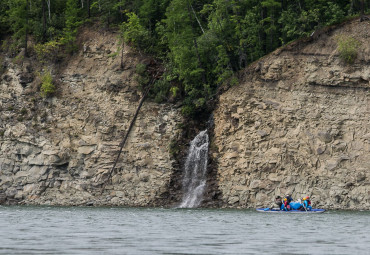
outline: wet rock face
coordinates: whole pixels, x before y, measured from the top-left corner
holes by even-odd
[[[147,101],[143,105],[113,174],[111,183],[101,188],[111,169],[119,151],[119,145],[129,125],[141,97],[134,78],[135,68],[140,59],[125,48],[124,55],[125,70],[120,69],[120,57],[110,57],[108,52],[116,52],[119,47],[115,34],[86,31],[80,34],[85,43],[84,51],[72,57],[56,79],[58,93],[55,97],[43,99],[38,96],[37,91],[29,92],[32,86],[28,86],[33,77],[31,69],[9,64],[0,83],[0,203],[11,204],[15,203],[65,205],[111,205],[142,206],[155,205],[162,194],[166,192],[173,169],[173,160],[170,156],[169,147],[170,141],[176,137],[182,119],[179,112],[170,105],[160,105]]]
[[[324,47],[320,40],[307,45],[280,51],[265,58],[257,64],[246,70],[242,83],[221,95],[219,106],[215,112],[215,144],[217,148],[213,155],[218,159],[218,173],[217,177],[225,205],[233,207],[252,207],[269,206],[276,195],[293,194],[294,200],[310,194],[314,207],[350,209],[370,209],[370,124],[369,120],[370,110],[370,93],[369,52],[369,45],[366,41],[366,25],[354,22],[336,31],[326,38]],[[348,34],[351,30],[360,31],[364,34],[359,33],[356,38],[362,42],[358,57],[353,66],[344,65],[336,52],[335,36],[340,33]]]

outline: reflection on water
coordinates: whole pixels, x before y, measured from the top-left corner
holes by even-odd
[[[30,207],[0,207],[0,254],[254,254],[258,253],[281,254],[369,254],[370,246],[369,238],[370,232],[368,225],[370,221],[370,212],[345,212],[331,211],[318,215],[306,215],[298,214],[280,215],[259,213],[249,210],[215,210],[193,209],[146,209],[124,208]]]

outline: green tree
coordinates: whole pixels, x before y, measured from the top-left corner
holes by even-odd
[[[261,18],[262,18],[261,22],[262,26],[261,35],[264,53],[270,52],[279,46],[280,46],[278,38],[279,38],[278,33],[278,24],[279,12],[281,9],[281,3],[275,0],[265,0],[261,2]]]
[[[25,50],[24,52],[26,57],[28,54],[28,37],[30,28],[29,21],[29,0],[8,0],[8,8],[9,8],[7,12],[10,29],[13,34],[13,38],[20,42]]]
[[[110,27],[120,26],[124,40],[140,50],[161,60],[166,70],[161,81],[154,82],[152,94],[156,101],[165,101],[167,97],[183,99],[183,112],[190,115],[205,110],[207,103],[219,85],[230,81],[233,74],[252,62],[282,45],[298,38],[309,35],[318,28],[340,22],[348,15],[363,14],[370,8],[370,0],[249,0],[101,0],[1,0],[0,5],[0,38],[10,32],[16,41],[27,50],[28,35],[31,34],[36,42],[35,50],[40,58],[43,59],[58,55],[63,47],[70,51],[75,50],[75,39],[78,27],[92,16]]]
[[[4,1],[0,1],[0,43],[3,35],[4,36],[7,33],[9,29],[9,25],[8,20],[9,20],[7,11],[8,7],[7,3]]]
[[[281,40],[283,44],[287,43],[295,39],[308,35],[318,26],[319,22],[319,13],[317,9],[307,10],[309,11],[295,9],[292,5],[285,11],[283,11],[279,19],[279,23],[282,25],[281,34]]]
[[[147,30],[141,25],[139,17],[138,17],[134,12],[127,13],[128,18],[128,22],[123,22],[121,26],[122,34],[125,41],[131,43],[134,47],[148,50],[147,48],[149,45],[149,34]]]
[[[123,12],[132,12],[131,7],[141,3],[141,0],[135,0],[137,1],[129,0],[96,0],[91,2],[91,9],[94,13],[95,15],[99,16],[102,21],[107,25],[107,27],[111,26],[112,24],[116,24],[122,22],[124,18]],[[138,13],[137,9],[133,12]]]
[[[145,0],[140,7],[139,12],[139,16],[140,16],[143,23],[151,33],[155,33],[155,27],[158,22],[162,20],[165,16],[166,10],[170,2],[170,0]]]
[[[196,9],[193,5],[193,1],[173,0],[167,9],[166,14],[166,19],[163,20],[164,24],[161,36],[162,40],[166,40],[169,50],[168,59],[171,63],[171,72],[182,82],[184,86],[183,88],[187,98],[185,102],[184,112],[188,114],[194,113],[196,108],[200,109],[204,106],[202,98],[208,93],[207,87],[206,72],[201,56],[201,50],[198,43],[198,36],[202,34],[202,30],[196,18],[198,14]]]
[[[75,51],[76,47],[75,42],[77,30],[79,26],[83,23],[82,13],[82,9],[79,6],[79,1],[77,0],[67,0],[66,5],[65,14],[65,26],[63,36],[61,40],[63,44],[67,45],[67,51],[71,52]]]

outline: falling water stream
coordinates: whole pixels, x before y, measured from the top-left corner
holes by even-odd
[[[202,201],[204,190],[206,183],[206,174],[208,159],[208,152],[209,140],[207,130],[203,130],[191,141],[184,169],[183,188],[183,196],[182,201],[179,207],[182,208],[194,208],[199,206]]]

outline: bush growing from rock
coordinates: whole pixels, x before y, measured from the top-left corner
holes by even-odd
[[[42,44],[43,43],[40,43],[36,44],[34,47],[38,60],[42,63],[44,63],[48,60],[55,61],[59,53],[60,48],[61,44],[59,41],[55,40]]]
[[[338,49],[340,58],[346,63],[349,64],[353,64],[357,56],[357,52],[360,45],[360,42],[355,39],[356,38],[344,36],[340,36],[337,40],[338,40]]]
[[[45,72],[41,77],[41,82],[42,80],[40,91],[41,89],[41,96],[45,97],[49,96],[54,93],[56,89],[55,86],[52,81],[52,76],[50,72]]]

